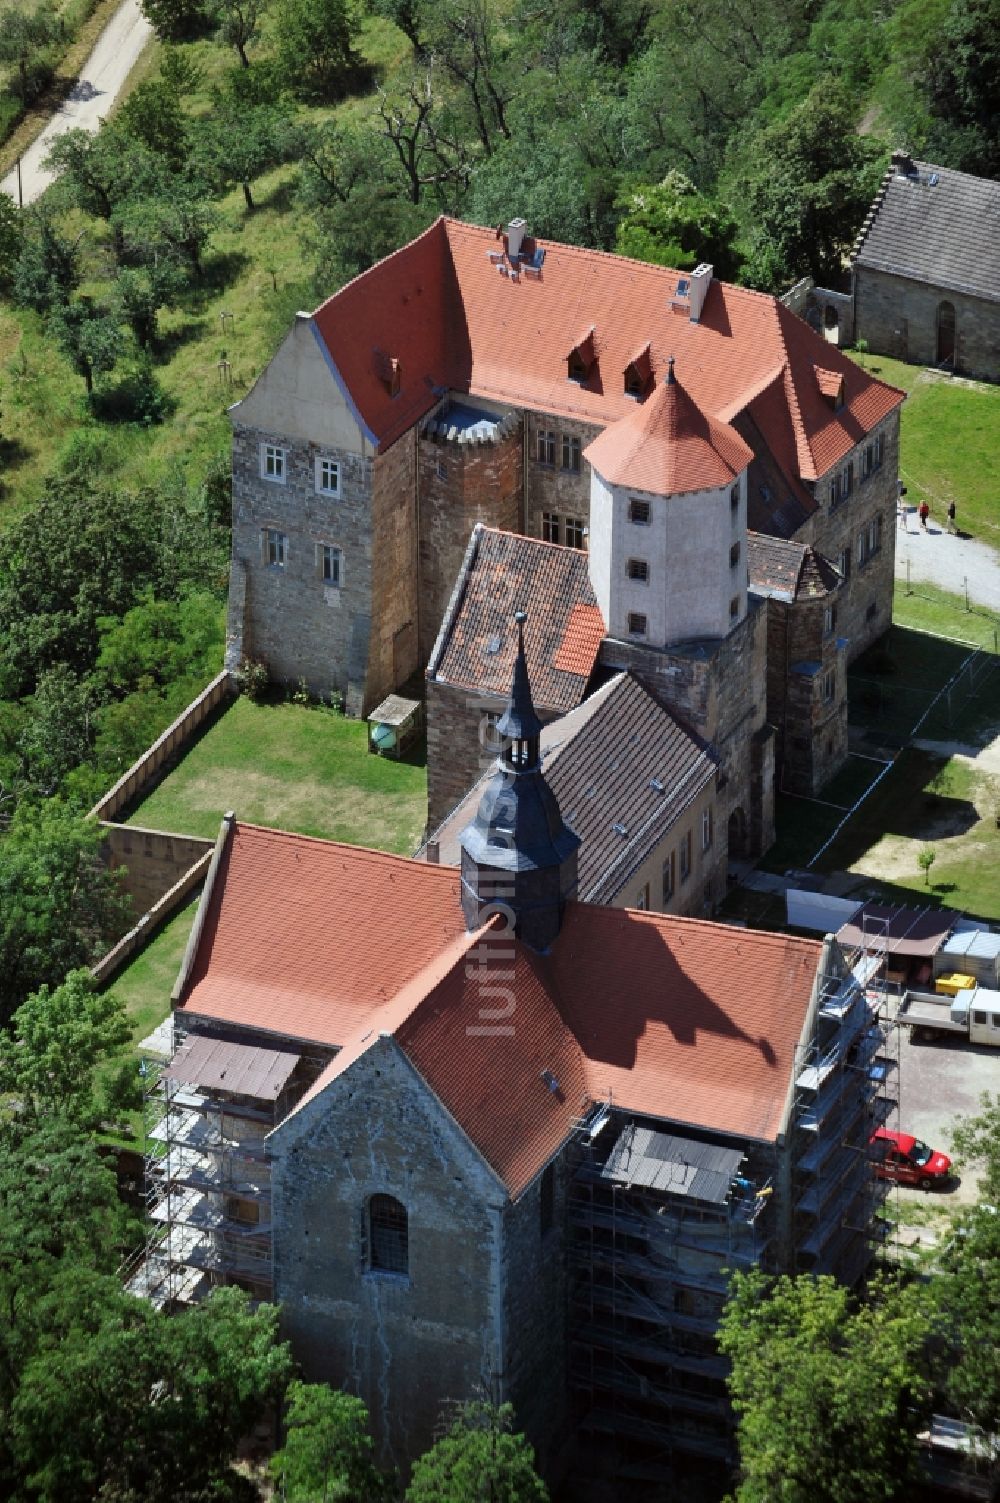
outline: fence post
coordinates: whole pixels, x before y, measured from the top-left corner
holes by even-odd
[[[908,597],[912,593],[910,577],[910,560],[907,556],[906,563],[906,593]]]
[[[967,575],[963,579],[965,598],[965,608],[967,613],[970,612],[969,593]]]

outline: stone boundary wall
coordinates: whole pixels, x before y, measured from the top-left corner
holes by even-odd
[[[139,919],[135,926],[124,935],[90,970],[95,981],[102,984],[119,971],[132,956],[145,945],[153,933],[205,879],[212,857],[215,842],[204,842],[209,848],[172,887],[167,890]]]
[[[102,855],[111,869],[124,868],[126,874],[121,886],[131,899],[135,915],[146,913],[215,845],[213,840],[181,834],[101,821],[102,835]]]
[[[116,815],[145,789],[170,757],[184,749],[196,731],[221,703],[237,695],[230,672],[224,668],[151,745],[90,811],[88,817],[106,822],[114,820]]]

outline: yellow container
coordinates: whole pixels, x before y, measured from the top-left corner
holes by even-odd
[[[935,991],[939,994],[954,997],[962,990],[975,988],[976,984],[975,977],[959,973],[952,973],[939,976],[935,983]]]

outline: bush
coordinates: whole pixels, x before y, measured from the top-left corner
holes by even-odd
[[[260,703],[266,695],[270,684],[270,678],[267,666],[264,662],[244,658],[234,675],[238,690],[254,703]]]
[[[111,387],[106,387],[94,393],[92,406],[95,416],[104,422],[136,423],[146,427],[158,425],[171,415],[175,404],[162,387],[148,359],[140,358],[135,366]]]

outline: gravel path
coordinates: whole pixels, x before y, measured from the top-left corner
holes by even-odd
[[[967,587],[970,601],[1000,612],[1000,559],[994,549],[977,539],[951,535],[947,532],[946,522],[931,515],[926,532],[920,528],[917,513],[907,512],[905,531],[902,524],[897,527],[895,566],[896,578],[906,579],[909,564],[910,579],[927,581],[960,597]],[[961,526],[961,516],[956,519]]]
[[[82,128],[95,132],[108,112],[152,34],[152,27],[142,14],[138,0],[126,0],[101,34],[76,83],[64,103],[22,157],[21,166],[24,204],[31,203],[40,196],[53,180],[53,175],[42,166],[54,139],[71,128]],[[0,190],[17,200],[18,190],[16,167],[0,183]]]

